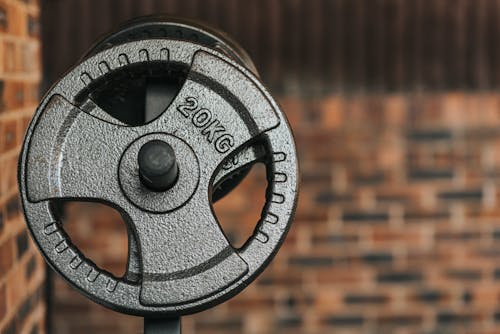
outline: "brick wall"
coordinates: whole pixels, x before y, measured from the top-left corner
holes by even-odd
[[[5,334],[22,333],[43,333],[45,328],[44,275],[44,263],[27,232],[20,209],[17,188],[17,159],[25,129],[37,104],[40,75],[40,51],[38,18],[39,14],[39,5],[37,0],[0,0],[0,7],[0,332]]]
[[[319,98],[281,97],[280,101],[290,120],[296,136],[302,170],[301,194],[295,223],[283,247],[275,260],[257,281],[232,300],[206,312],[183,318],[184,333],[246,333],[250,334],[305,333],[468,333],[481,334],[500,333],[500,213],[498,209],[500,195],[500,94],[456,92],[439,94],[333,95]],[[108,311],[78,295],[57,278],[55,292],[55,333],[137,333],[141,331],[142,320]],[[77,217],[78,209],[85,213],[85,221],[75,221],[67,231],[98,263],[118,273],[123,267],[126,254],[123,229],[116,214],[107,215],[104,207],[89,207],[76,204],[68,209],[70,216]],[[263,191],[258,185],[265,181],[262,169],[258,169],[233,195],[216,205],[215,209],[227,234],[235,241],[241,241],[251,232],[261,207]]]

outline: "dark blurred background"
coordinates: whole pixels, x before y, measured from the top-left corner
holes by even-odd
[[[41,0],[42,91],[75,64],[96,39],[130,18],[150,14],[166,14],[201,20],[230,34],[250,53],[262,78],[280,102],[295,133],[302,174],[301,194],[295,223],[281,251],[267,270],[241,294],[216,308],[182,319],[185,333],[319,334],[326,333],[461,333],[500,334],[500,94],[500,0],[108,0]],[[46,314],[50,333],[141,333],[142,319],[114,313],[86,300],[54,275],[49,275]],[[126,234],[120,216],[108,207],[73,202],[66,208],[67,230],[74,242],[96,263],[119,275],[123,270],[126,259]],[[242,242],[254,228],[263,202],[264,169],[257,167],[236,191],[214,207],[225,232],[234,243]]]
[[[497,60],[500,54],[498,42],[500,3],[492,0],[289,0],[91,0],[42,0],[43,51],[44,81],[50,83],[76,62],[96,39],[130,18],[151,14],[166,14],[201,20],[229,33],[250,53],[265,81],[275,92],[305,95],[312,93],[320,95],[329,92],[389,92],[423,90],[429,91],[457,89],[494,89],[500,85],[500,67]]]

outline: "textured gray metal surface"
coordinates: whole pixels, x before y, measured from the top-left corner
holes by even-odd
[[[115,32],[108,35],[95,43],[86,54],[84,58],[116,45],[135,40],[139,40],[155,38],[160,38],[179,39],[191,41],[205,46],[211,49],[219,51],[248,69],[258,76],[258,73],[252,60],[245,50],[229,36],[221,31],[196,21],[161,15],[154,15],[137,18],[128,22]]]
[[[29,127],[20,158],[19,179],[23,207],[31,233],[49,263],[69,282],[80,291],[97,302],[122,312],[139,315],[178,315],[192,313],[220,303],[243,289],[264,269],[280,246],[290,225],[296,205],[298,185],[297,163],[294,142],[286,119],[276,103],[252,72],[217,51],[193,42],[167,39],[147,39],[113,46],[85,59],[56,84],[43,99]],[[133,66],[173,62],[190,67],[187,79],[171,104],[157,119],[142,126],[127,126],[105,116],[106,112],[94,104],[80,101],[80,97],[109,74]],[[131,234],[128,270],[122,279],[114,277],[85,258],[71,242],[50,209],[50,200],[62,198],[102,201],[117,208],[126,219]],[[257,161],[266,162],[269,183],[266,195],[266,203],[253,235],[241,249],[235,249],[229,244],[214,215],[211,200],[214,183],[229,177],[235,171]],[[174,187],[164,192],[152,192],[141,184],[138,177],[137,153],[142,144],[153,139],[165,140],[174,148],[179,165],[179,179]]]
[[[86,58],[110,47],[132,41],[156,38],[180,39],[193,42],[221,52],[253,72],[256,76],[260,76],[251,59],[244,49],[223,32],[195,21],[161,15],[154,15],[137,18],[126,23],[117,31],[105,36],[95,43],[81,59]],[[224,166],[224,172],[217,174],[214,189],[213,200],[217,201],[228,193],[238,185],[248,173],[249,169],[239,167],[262,158],[263,151],[256,147],[248,147],[232,159],[237,163],[229,163]],[[157,85],[149,82],[146,95],[146,121],[156,118],[162,110],[162,106],[168,106],[176,96],[175,86],[167,85]],[[109,110],[105,111],[97,108],[93,112],[97,116],[117,124],[124,123],[109,115]],[[230,174],[232,177],[224,177]]]

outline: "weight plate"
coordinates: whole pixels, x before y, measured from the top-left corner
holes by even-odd
[[[161,15],[159,16],[154,15],[135,19],[128,22],[114,32],[105,36],[95,43],[81,59],[85,59],[96,53],[111,47],[128,42],[147,39],[174,39],[190,41],[219,51],[249,69],[258,76],[258,73],[251,59],[242,47],[223,32],[213,28],[194,21]],[[154,118],[171,103],[177,94],[184,76],[179,70],[174,74],[171,69],[166,73],[161,71],[155,72],[157,79],[174,81],[169,84],[158,85],[158,80],[152,84],[148,83],[152,76],[151,70],[143,73],[142,85],[134,85],[135,90],[145,89],[146,93],[145,111],[141,113],[136,107],[137,94],[130,93],[123,77],[119,77],[118,82],[108,82],[108,85],[113,87],[113,95],[106,92],[102,94],[107,101],[105,110],[98,108],[94,109],[94,116],[99,117],[116,124],[128,124],[126,115],[146,114],[149,118]],[[215,180],[212,195],[212,201],[216,202],[228,194],[241,183],[251,169],[245,166],[250,161],[256,161],[262,158],[263,152],[260,147],[248,147],[232,158],[232,163],[225,165]],[[134,236],[129,229],[128,237],[130,241],[129,273],[136,270],[139,259],[135,256],[139,253],[135,247],[137,243]],[[148,97],[157,101],[152,105],[147,103]],[[134,72],[133,81],[138,82],[138,73]],[[161,106],[154,110],[154,104]],[[103,110],[108,114],[98,114]],[[108,103],[114,99],[117,103]],[[92,100],[99,100],[98,96]]]
[[[86,58],[110,47],[128,42],[147,39],[173,39],[190,41],[221,52],[250,70],[258,77],[258,73],[252,60],[243,48],[222,31],[195,21],[162,15],[153,15],[138,18],[128,22],[115,31],[103,37],[92,46],[82,59]],[[249,173],[250,168],[233,168],[232,173],[224,173],[224,178],[219,178],[213,189],[212,200],[217,201],[232,191],[245,177]],[[136,107],[125,102],[116,107],[116,112],[110,106],[104,110],[109,115],[98,115],[99,109],[95,110],[94,115],[105,119],[111,122],[119,124],[128,122],[122,117],[125,108],[132,108]],[[153,94],[166,96],[165,109],[177,93],[177,85],[160,87],[161,92],[155,92],[154,88],[149,90]],[[240,158],[244,155],[253,155],[252,160],[258,159],[256,154],[251,152],[256,148],[248,147],[246,152],[239,152],[240,157],[235,157],[235,167],[240,167],[239,161],[246,161]],[[126,100],[127,92],[117,92],[116,85],[114,91],[116,99]]]
[[[122,312],[139,315],[181,315],[203,310],[227,299],[243,289],[264,269],[276,252],[288,231],[296,205],[298,185],[295,146],[286,118],[268,92],[253,74],[233,60],[214,50],[192,42],[166,39],[148,39],[112,46],[84,60],[59,81],[43,99],[28,129],[20,156],[19,183],[23,207],[30,231],[51,266],[80,291],[97,302]],[[50,206],[52,199],[74,199],[99,201],[113,206],[121,212],[134,236],[130,241],[137,253],[135,263],[129,264],[127,274],[122,278],[117,278],[96,266],[72,244]],[[189,69],[183,86],[169,107],[155,120],[140,126],[127,126],[94,116],[107,114],[86,97],[105,83],[114,73],[142,68],[153,70],[169,64],[180,64]],[[214,184],[237,169],[246,167],[256,161],[263,161],[266,165],[268,185],[265,205],[254,233],[241,249],[234,249],[226,239],[213,212],[210,199]],[[178,182],[183,182],[175,191],[176,200],[164,207],[160,200],[151,206],[152,191],[138,182],[137,163],[134,156],[143,143],[161,139],[174,149],[179,168]],[[183,171],[195,180],[194,184],[182,176]]]
[[[218,51],[239,63],[251,71],[258,77],[258,73],[256,67],[248,54],[240,45],[224,32],[212,27],[196,21],[163,15],[152,15],[134,19],[126,23],[114,31],[114,32],[103,37],[92,46],[83,58],[87,57],[111,47],[128,42],[147,39],[173,39],[190,41]]]

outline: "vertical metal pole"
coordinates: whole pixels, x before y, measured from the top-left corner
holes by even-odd
[[[180,316],[175,318],[144,318],[144,334],[181,334],[181,320]]]

